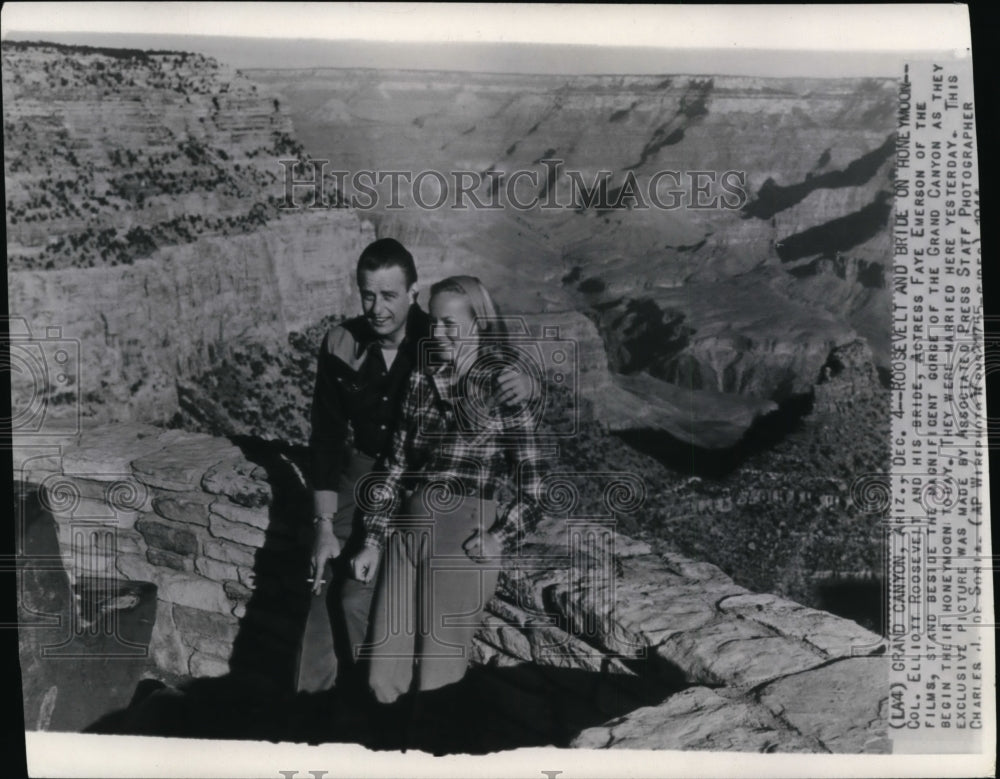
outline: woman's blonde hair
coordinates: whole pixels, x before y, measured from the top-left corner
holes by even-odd
[[[507,331],[500,316],[499,311],[489,292],[477,277],[464,275],[456,275],[441,280],[431,286],[430,293],[431,298],[440,293],[449,292],[464,295],[469,301],[479,334],[489,336],[491,341],[495,341],[497,346],[501,346],[506,339]]]

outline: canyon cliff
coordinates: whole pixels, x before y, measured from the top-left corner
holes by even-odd
[[[460,263],[477,268],[515,310],[549,310],[569,306],[598,315],[613,364],[629,373],[642,368],[667,381],[762,397],[801,392],[812,383],[830,348],[861,336],[882,366],[888,357],[888,292],[884,282],[893,169],[895,85],[891,79],[768,79],[727,76],[548,76],[423,72],[301,70],[247,72],[256,81],[282,93],[298,137],[314,156],[340,171],[404,171],[415,179],[423,171],[439,172],[449,181],[451,199],[439,209],[386,208],[388,182],[374,219],[379,234],[396,235],[427,259],[432,278]],[[492,173],[473,194],[487,204],[495,194],[506,208],[454,208],[455,171]],[[655,333],[658,328],[674,330],[665,348],[621,345],[629,329]],[[587,208],[579,185],[592,187],[605,172],[607,193]],[[433,176],[425,176],[422,197],[434,203]],[[511,207],[513,199],[537,203],[533,208]]]
[[[895,84],[877,79],[761,79],[718,75],[550,76],[372,70],[236,70],[200,54],[6,42],[2,44],[8,286],[12,324],[12,387],[16,401],[66,438],[20,441],[16,477],[23,484],[69,480],[85,509],[101,508],[114,474],[145,485],[116,553],[92,561],[137,583],[156,583],[155,662],[181,675],[216,676],[240,664],[236,628],[260,613],[285,641],[300,628],[269,620],[288,609],[282,598],[259,609],[269,578],[288,578],[288,561],[268,569],[268,553],[285,551],[302,565],[310,531],[306,444],[318,346],[329,327],[360,312],[353,267],[364,246],[377,237],[397,237],[416,257],[423,305],[432,282],[456,273],[479,275],[512,322],[524,355],[540,354],[553,473],[574,483],[578,517],[601,517],[607,477],[626,476],[641,487],[642,505],[606,516],[619,542],[613,576],[625,621],[601,637],[600,654],[571,641],[571,655],[611,661],[619,626],[689,687],[684,694],[625,718],[581,724],[575,745],[883,751],[883,666],[827,646],[829,636],[859,636],[874,648],[882,617],[882,516],[855,495],[858,478],[888,471],[888,394],[879,379],[888,357],[890,290],[886,287],[893,170]],[[476,661],[493,669],[540,664],[524,603],[577,627],[602,615],[540,568],[537,576],[510,577],[479,638]],[[340,179],[361,171],[482,177],[465,195],[507,206],[424,208],[414,201],[435,194],[403,187],[397,209],[384,183],[368,205]],[[812,710],[834,711],[844,729],[824,746],[807,726]],[[676,742],[649,740],[702,712],[704,724]],[[68,523],[87,516],[63,510],[60,539],[65,554]],[[286,502],[292,492],[304,514],[296,528]],[[323,185],[325,202],[310,204],[310,179]],[[838,689],[835,701],[813,693]],[[511,206],[512,193],[533,205]],[[785,700],[808,700],[801,712]]]
[[[358,310],[352,265],[367,240],[394,235],[415,253],[423,287],[454,272],[475,273],[489,286],[506,312],[526,317],[526,330],[537,333],[552,320],[583,356],[580,401],[612,429],[654,428],[701,447],[730,447],[761,416],[789,398],[811,393],[832,350],[857,341],[867,343],[876,365],[885,364],[889,309],[884,277],[891,170],[893,85],[887,80],[756,79],[719,76],[567,77],[389,71],[237,71],[196,53],[90,49],[4,43],[4,120],[8,272],[11,312],[80,343],[81,370],[75,391],[84,417],[96,420],[213,418],[219,430],[303,442],[318,331]],[[294,162],[327,161],[327,193],[336,193],[331,171],[533,171],[546,192],[565,208],[419,209],[403,194],[403,209],[338,207],[285,209],[284,171]],[[692,198],[691,171],[737,172],[742,178],[742,197],[712,208],[646,208],[621,193],[630,179],[647,196],[658,171],[677,171],[680,190],[651,187],[662,198]],[[566,202],[569,170],[588,186],[608,170],[608,189],[590,206]],[[247,397],[282,406],[280,414],[240,415]]]
[[[3,72],[8,286],[11,314],[25,318],[32,338],[45,340],[47,333],[79,347],[79,371],[48,410],[69,418],[78,410],[91,422],[131,419],[167,422],[178,412],[178,383],[207,373],[243,345],[254,344],[270,353],[288,348],[288,335],[330,314],[354,314],[356,293],[350,290],[353,260],[374,235],[368,223],[345,210],[299,214],[282,212],[281,158],[302,153],[277,99],[231,69],[198,54],[4,43]]]

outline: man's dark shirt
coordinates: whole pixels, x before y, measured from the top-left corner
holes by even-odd
[[[311,416],[311,434],[310,438],[312,482],[313,489],[337,491],[341,486],[340,478],[349,444],[377,461],[387,449],[400,412],[410,373],[416,365],[419,341],[430,334],[429,316],[413,303],[408,313],[405,336],[391,367],[387,369],[376,335],[365,317],[359,315],[331,329],[320,346]]]

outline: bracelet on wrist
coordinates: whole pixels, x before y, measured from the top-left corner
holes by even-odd
[[[333,514],[316,514],[313,518],[313,525],[316,526],[321,522],[325,520],[329,521],[332,525],[335,515]]]

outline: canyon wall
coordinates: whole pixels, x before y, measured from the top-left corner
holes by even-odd
[[[831,350],[862,338],[877,363],[885,362],[889,310],[884,278],[891,169],[893,84],[887,80],[750,79],[724,76],[584,77],[361,71],[238,71],[198,54],[3,43],[3,81],[8,273],[11,310],[34,328],[79,343],[79,377],[69,373],[70,386],[22,388],[22,394],[46,392],[53,413],[99,420],[143,419],[302,441],[318,331],[359,309],[351,272],[361,246],[376,236],[393,235],[414,251],[423,287],[458,271],[480,275],[507,313],[529,316],[537,329],[555,322],[591,359],[590,403],[613,429],[654,428],[701,447],[730,447],[773,404],[812,391]],[[550,193],[564,208],[417,208],[404,191],[402,207],[285,209],[285,170],[294,162],[329,161],[325,170],[535,172],[541,198]],[[646,208],[621,194],[629,179],[643,192],[663,169],[680,173],[679,198],[692,198],[691,171],[736,171],[745,176],[745,197],[736,208]],[[566,202],[568,170],[588,183],[607,170],[610,205]],[[324,189],[334,206],[336,179],[327,175]]]
[[[532,174],[512,188],[521,202],[539,201],[527,209],[510,206],[511,189],[488,176],[474,193],[485,204],[496,193],[505,207],[494,209],[453,208],[450,201],[437,210],[375,208],[380,234],[398,235],[430,258],[463,249],[484,268],[521,267],[527,254],[551,283],[545,300],[517,298],[517,284],[506,289],[518,305],[563,306],[567,296],[576,306],[626,310],[628,303],[651,301],[671,316],[683,316],[689,330],[688,371],[705,363],[706,351],[741,374],[737,361],[749,352],[774,353],[768,312],[792,322],[792,338],[781,338],[786,352],[826,348],[829,339],[844,344],[851,329],[867,339],[881,364],[888,358],[888,299],[883,276],[889,256],[888,230],[894,142],[895,81],[888,79],[766,79],[718,75],[648,76],[547,76],[430,72],[324,70],[254,71],[249,76],[284,95],[296,132],[310,152],[342,171],[438,171],[448,178],[455,171]],[[721,339],[711,303],[725,305],[734,293],[742,297],[745,312],[757,312],[766,322],[740,321]],[[773,395],[776,383],[724,379],[710,366],[699,378],[721,390]],[[592,187],[603,170],[607,172],[608,198],[587,208],[570,178]],[[734,198],[722,186],[726,171],[738,173],[746,198]],[[793,354],[791,368],[803,383],[814,379],[815,360],[796,366]],[[640,198],[622,195],[631,178]],[[662,206],[650,201],[651,182]],[[693,192],[698,180],[707,187],[702,195]],[[422,197],[434,200],[431,186]]]
[[[288,334],[326,316],[354,314],[357,295],[347,259],[356,257],[372,235],[372,229],[348,213],[335,211],[284,218],[268,230],[227,237],[205,236],[186,244],[158,247],[151,257],[108,267],[10,271],[8,281],[12,314],[24,316],[36,334],[58,327],[61,339],[78,342],[80,351],[78,397],[85,420],[126,419],[168,421],[178,409],[177,385],[211,370],[243,344],[252,343],[272,354],[289,349]]]
[[[586,77],[362,71],[237,71],[197,54],[2,43],[8,285],[11,313],[24,319],[12,346],[14,397],[61,424],[65,437],[34,439],[14,460],[19,480],[40,486],[60,529],[65,563],[76,582],[102,575],[151,582],[157,586],[156,662],[175,673],[213,676],[262,665],[284,675],[302,601],[303,537],[294,517],[309,506],[302,473],[316,350],[327,328],[360,308],[352,270],[365,243],[393,235],[414,251],[424,304],[430,283],[457,272],[480,275],[506,312],[523,318],[525,340],[564,339],[575,356],[569,373],[543,363],[549,432],[581,426],[581,434],[559,439],[563,469],[588,481],[588,506],[599,503],[608,469],[654,474],[644,511],[617,515],[616,551],[592,562],[592,571],[615,571],[616,598],[560,566],[507,571],[476,644],[476,662],[490,668],[558,666],[681,684],[683,692],[580,733],[577,746],[884,752],[885,670],[874,635],[843,619],[740,586],[779,591],[780,567],[869,569],[880,537],[876,520],[841,500],[856,472],[884,472],[886,408],[875,368],[886,361],[893,85],[889,80],[746,79],[724,76]],[[561,207],[480,209],[403,207],[284,209],[283,165],[322,159],[338,170],[535,171],[539,184],[529,195],[557,197]],[[621,194],[631,179],[642,192],[661,170],[745,172],[746,198],[731,208],[647,208]],[[755,421],[805,396],[815,413],[774,455],[757,439],[758,454],[729,481],[694,477],[694,457],[738,464]],[[592,204],[566,200],[569,169],[589,183],[607,169],[609,189]],[[566,559],[567,517],[555,516],[531,540],[537,548]],[[743,510],[745,492],[790,486],[810,494],[801,504],[765,499]],[[72,543],[83,539],[93,553],[77,559]],[[629,439],[606,435],[608,430],[641,432]],[[710,507],[692,519],[689,500]]]
[[[274,353],[288,348],[288,335],[328,316],[343,317],[357,312],[352,266],[364,245],[374,238],[371,226],[345,209],[291,214],[279,209],[283,186],[279,160],[301,153],[277,98],[218,62],[196,54],[3,43],[4,149],[9,302],[11,315],[25,320],[20,335],[25,369],[12,377],[20,396],[46,395],[50,423],[131,419],[166,422],[178,412],[178,384],[201,376],[247,343]],[[34,343],[50,341],[68,345],[75,358],[62,383],[48,376],[58,367]]]

